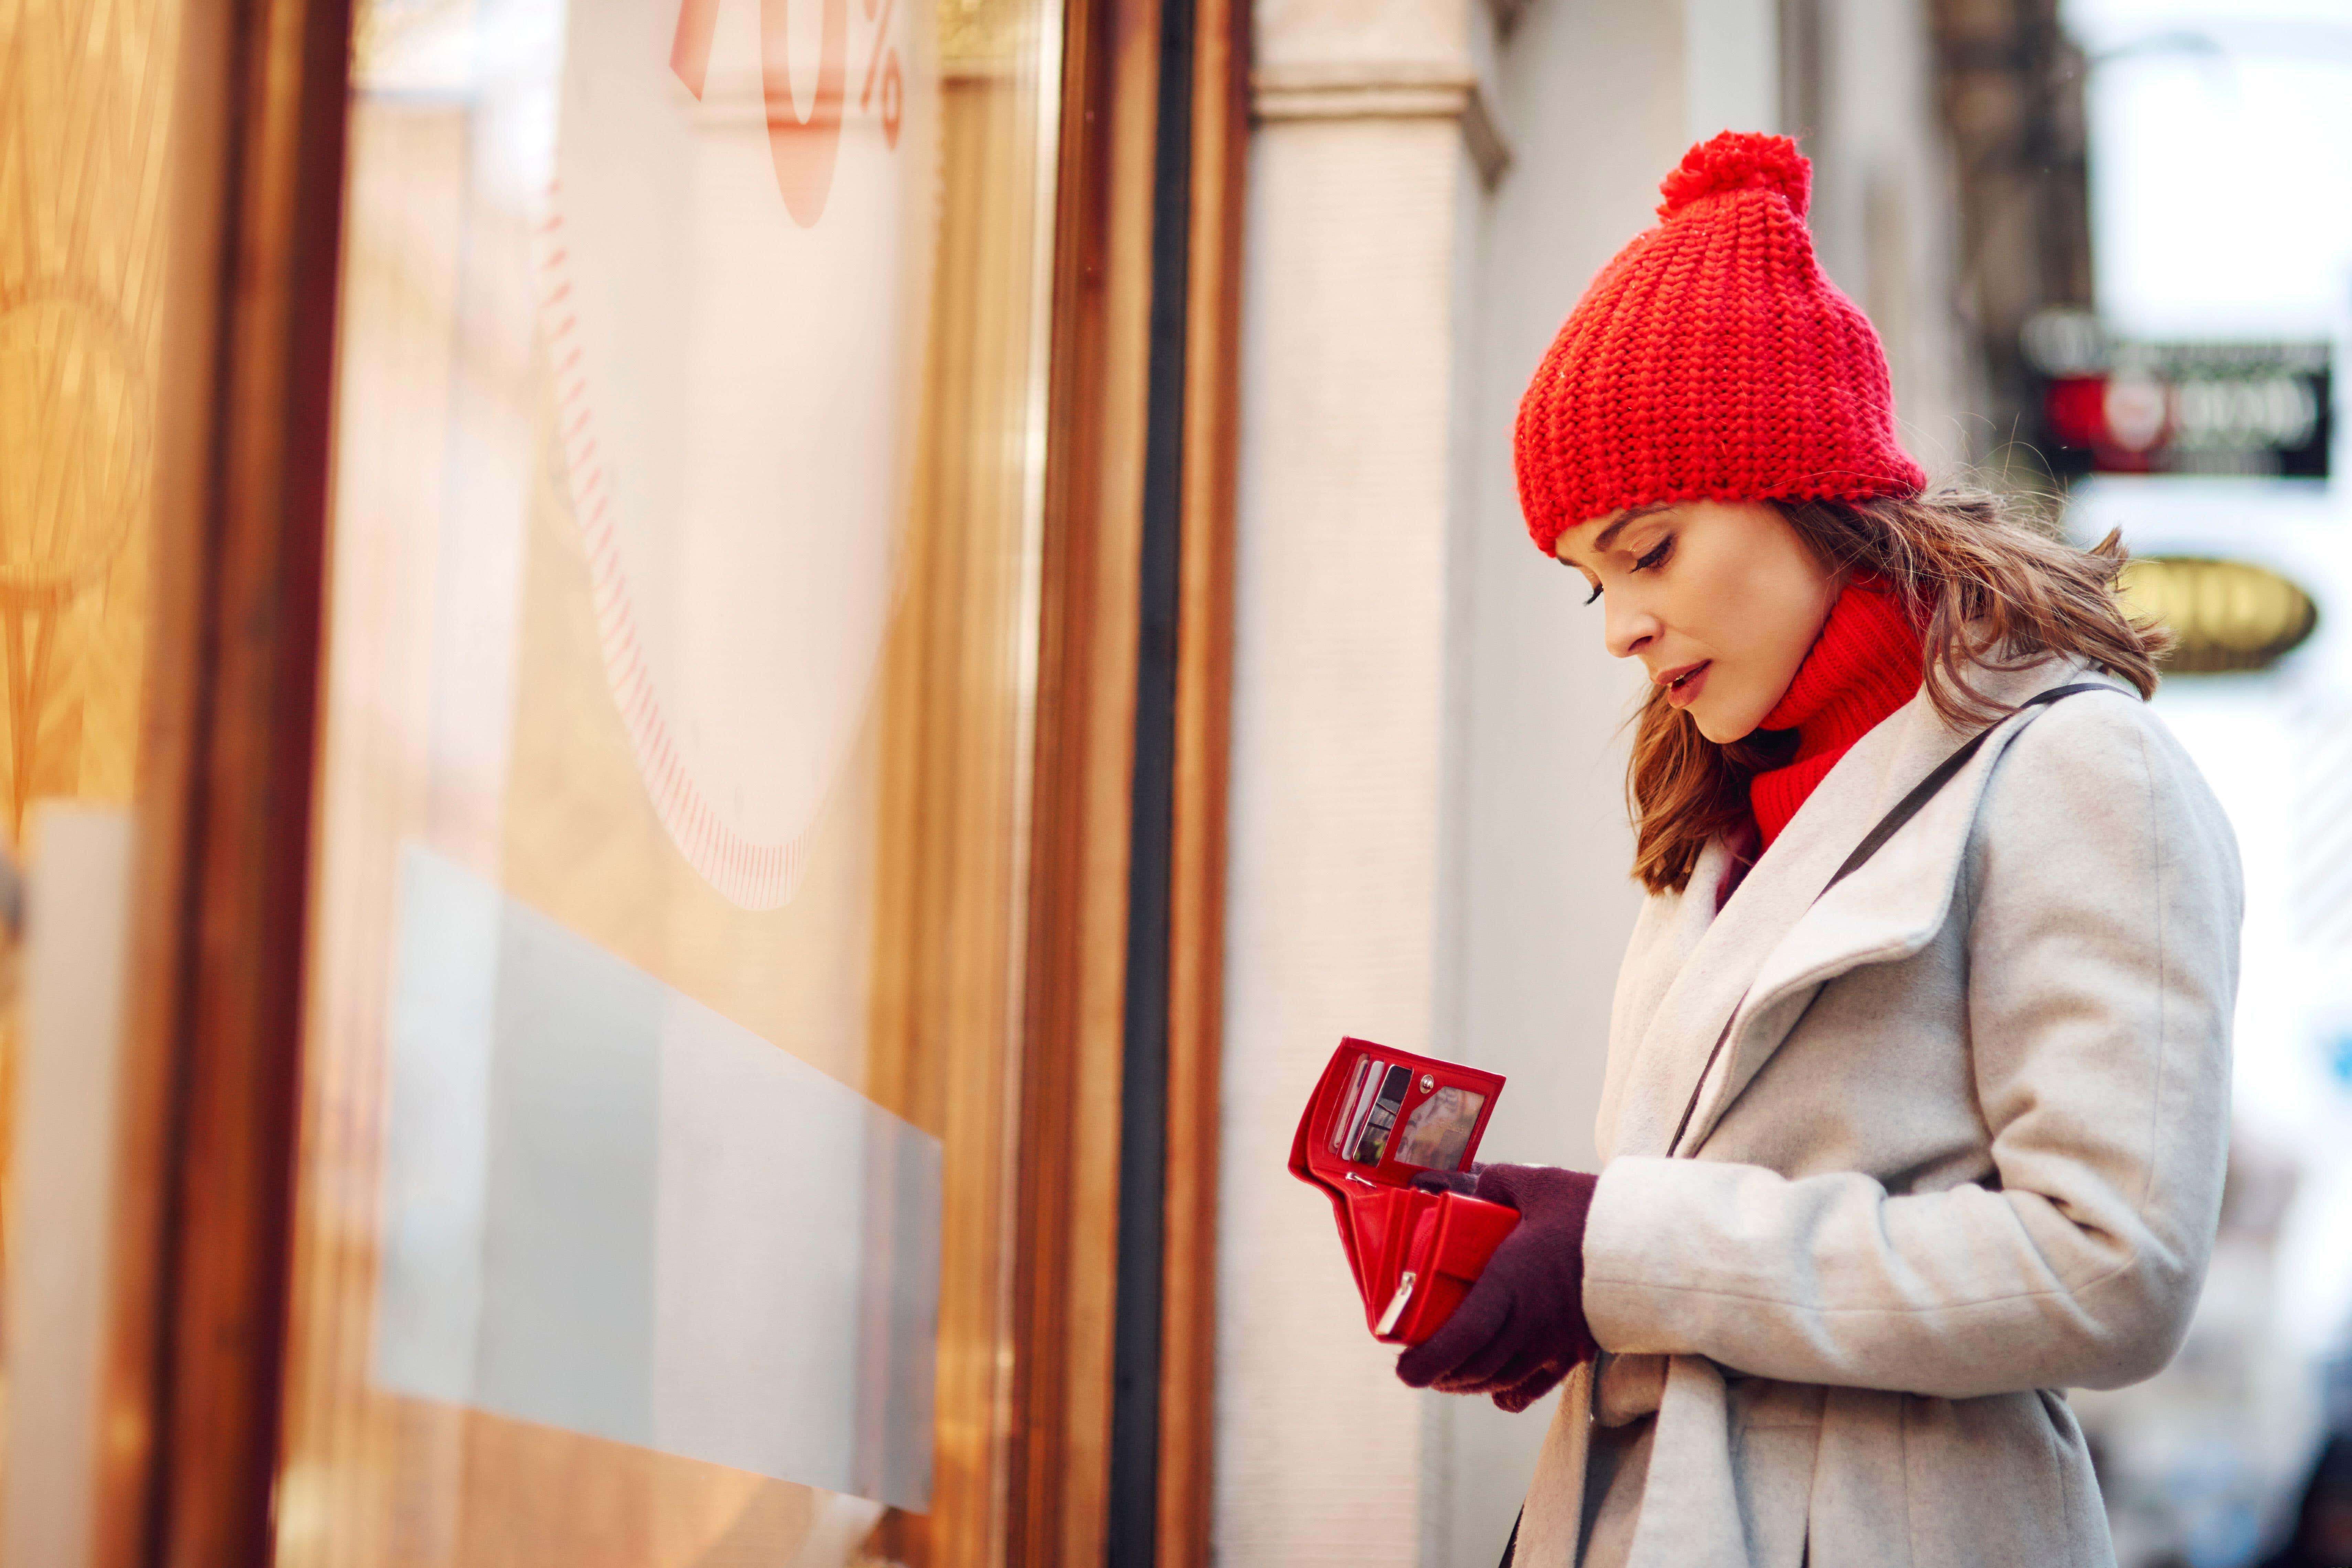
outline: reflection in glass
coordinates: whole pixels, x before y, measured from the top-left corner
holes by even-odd
[[[16,1213],[17,1119],[41,1108],[17,1102],[25,1052],[17,1008],[18,865],[40,854],[39,802],[71,801],[108,809],[130,805],[137,767],[148,624],[152,464],[165,249],[165,163],[181,8],[172,0],[15,0],[0,16],[0,1221]],[[54,1369],[91,1350],[87,1323],[43,1323],[39,1352]],[[67,854],[47,862],[59,887],[92,889],[98,907],[112,912],[109,889],[91,887],[102,865]],[[128,813],[85,818],[69,843],[128,842]],[[64,1379],[28,1401],[15,1388],[20,1418],[51,1407],[79,1409],[79,1387]],[[89,1020],[77,1017],[41,1043],[47,1052],[89,1059]],[[59,1300],[54,1285],[44,1299],[11,1290],[12,1335],[27,1347],[26,1308]],[[51,1257],[82,1260],[86,1230],[51,1235]],[[15,1237],[0,1230],[0,1277],[16,1257]],[[77,1159],[70,1137],[52,1136],[50,1154]],[[21,1488],[47,1484],[28,1467],[15,1477]]]

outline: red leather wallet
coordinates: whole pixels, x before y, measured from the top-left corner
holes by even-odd
[[[1428,1338],[1458,1306],[1499,1242],[1518,1222],[1517,1210],[1454,1193],[1423,1191],[1411,1184],[1421,1172],[1466,1170],[1506,1080],[1501,1076],[1347,1037],[1337,1049],[1302,1117],[1289,1162],[1292,1173],[1330,1196],[1342,1241],[1374,1336],[1390,1343],[1413,1344]]]

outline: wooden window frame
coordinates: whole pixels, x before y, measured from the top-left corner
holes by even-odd
[[[232,0],[184,9],[170,145],[173,236],[157,416],[152,617],[136,813],[132,958],[95,1468],[93,1557],[100,1568],[268,1562],[284,1343],[319,674],[350,19],[349,0]]]

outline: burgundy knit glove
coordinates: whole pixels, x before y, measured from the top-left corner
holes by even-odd
[[[1423,1170],[1414,1174],[1412,1184],[1418,1189],[1435,1192],[1451,1192],[1466,1196],[1475,1196],[1478,1175],[1489,1167],[1486,1163],[1474,1162],[1465,1170],[1453,1171]]]
[[[1403,1352],[1397,1364],[1398,1376],[1409,1385],[1454,1393],[1488,1394],[1506,1412],[1524,1411],[1596,1351],[1582,1310],[1583,1234],[1597,1175],[1546,1166],[1489,1164],[1479,1172],[1472,1196],[1514,1207],[1521,1221],[1499,1245],[1465,1300],[1430,1339]]]

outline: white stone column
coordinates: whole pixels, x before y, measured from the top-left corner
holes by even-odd
[[[1224,1568],[1407,1564],[1423,1561],[1424,1401],[1395,1382],[1391,1352],[1370,1339],[1324,1198],[1285,1171],[1294,1124],[1320,1068],[1343,1033],[1438,1051],[1445,932],[1452,616],[1465,249],[1486,178],[1507,161],[1473,59],[1483,0],[1267,0],[1258,10],[1245,277],[1226,1012],[1216,1553]]]

